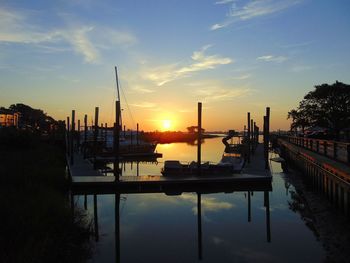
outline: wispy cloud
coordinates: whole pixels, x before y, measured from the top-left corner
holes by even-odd
[[[251,0],[247,2],[238,0],[233,2],[222,0],[224,1],[218,1],[224,4],[230,4],[230,8],[225,20],[221,23],[217,23],[211,26],[209,30],[215,30],[223,28],[229,26],[229,25],[239,21],[244,21],[259,17],[265,16],[280,12],[293,6],[301,2],[302,0]]]
[[[236,0],[223,0],[215,2],[215,4],[219,4],[218,5],[222,4],[226,4],[234,2]]]
[[[156,107],[156,104],[155,103],[147,102],[143,102],[139,103],[129,104],[132,106],[142,108],[152,108]]]
[[[212,88],[201,88],[194,91],[195,95],[201,99],[201,101],[205,102],[224,101],[230,100],[242,97],[251,94],[252,90],[248,88],[242,87],[244,88],[233,88],[235,87],[229,88],[216,87]]]
[[[140,86],[136,86],[131,89],[139,93],[153,93],[156,91],[151,89],[150,89]]]
[[[284,56],[280,56],[268,55],[263,55],[265,56],[261,56],[256,59],[258,60],[268,62],[272,62],[281,63],[287,60],[288,60],[288,58]]]
[[[222,65],[233,63],[233,61],[231,58],[223,57],[216,55],[208,55],[204,52],[211,46],[209,45],[202,47],[200,51],[194,51],[191,57],[192,62],[188,65],[180,66],[177,64],[173,64],[155,68],[149,72],[145,73],[145,78],[155,82],[159,87],[171,81],[188,76],[192,73],[216,68],[217,66]]]
[[[45,28],[45,25],[40,24],[32,24],[31,19],[33,15],[29,12],[20,12],[0,8],[0,42],[26,44],[32,45],[46,52],[51,52],[74,51],[82,56],[87,63],[94,63],[98,61],[100,57],[100,53],[99,48],[106,45],[113,46],[117,45],[120,46],[130,45],[137,42],[136,37],[131,33],[103,27],[82,25],[78,23],[68,23],[64,27],[52,29]],[[67,49],[67,44],[70,48]]]
[[[245,80],[251,78],[251,74],[242,74],[244,75],[236,76],[232,77],[233,80]]]

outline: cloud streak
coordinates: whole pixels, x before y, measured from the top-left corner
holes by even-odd
[[[189,76],[193,73],[210,69],[214,69],[218,66],[233,63],[233,61],[231,58],[223,57],[216,55],[208,55],[204,52],[211,46],[209,45],[203,47],[198,51],[194,51],[191,57],[191,61],[190,65],[180,66],[177,64],[173,64],[155,68],[149,72],[145,73],[145,78],[155,82],[159,87],[167,83],[175,80],[181,78]]]
[[[222,4],[230,4],[230,8],[225,20],[223,22],[215,24],[210,27],[210,30],[217,30],[228,26],[239,21],[245,21],[256,18],[274,14],[280,12],[289,8],[301,2],[303,0],[267,0],[263,1],[259,0],[252,0],[247,2],[238,0],[233,2],[224,0],[222,1],[218,1]]]
[[[257,58],[257,60],[262,61],[268,62],[272,62],[281,63],[287,60],[288,60],[288,58],[283,56],[266,55],[262,56],[261,56]]]
[[[141,103],[129,104],[132,106],[142,108],[152,108],[156,107],[156,104],[155,103],[147,102],[143,102]]]
[[[98,62],[101,54],[99,49],[106,46],[106,42],[110,46],[126,46],[134,44],[138,41],[135,36],[128,32],[120,31],[108,28],[92,26],[85,26],[70,23],[64,27],[53,29],[47,29],[42,25],[31,24],[31,13],[21,13],[0,8],[0,43],[15,43],[20,44],[33,45],[45,52],[49,51],[52,52],[73,51],[83,57],[85,62],[90,63]],[[62,44],[70,47],[72,48],[62,48]]]

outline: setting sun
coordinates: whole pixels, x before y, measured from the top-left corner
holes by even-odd
[[[162,126],[163,130],[170,130],[172,126],[172,121],[170,120],[163,120],[162,122]]]

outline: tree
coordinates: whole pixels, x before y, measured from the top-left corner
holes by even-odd
[[[27,105],[20,103],[16,104],[12,104],[9,108],[11,111],[20,113],[20,120],[22,125],[25,126],[30,126],[34,129],[47,130],[45,131],[49,130],[51,125],[56,124],[56,122],[53,118],[49,116],[43,111],[39,109],[34,109]]]
[[[316,85],[314,90],[305,95],[303,100],[299,103],[299,107],[288,112],[288,116],[287,119],[292,119],[291,129],[301,128],[303,131],[306,127],[319,126],[327,128],[335,134],[336,138],[339,138],[339,134],[341,130],[350,126],[350,85],[336,81],[333,85],[328,84]]]
[[[189,126],[191,127],[187,127],[188,133],[192,133],[190,134],[195,133],[198,131],[198,126]],[[201,131],[203,134],[205,131],[205,129],[202,128]]]

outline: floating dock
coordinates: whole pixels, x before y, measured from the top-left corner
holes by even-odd
[[[271,184],[272,176],[269,169],[265,169],[265,163],[263,153],[263,147],[260,143],[255,150],[254,155],[251,155],[250,162],[246,164],[241,173],[219,176],[212,176],[208,175],[198,176],[167,176],[157,175],[135,176],[120,176],[117,178],[113,176],[105,176],[101,171],[93,169],[93,164],[76,154],[74,158],[76,163],[68,165],[69,171],[71,177],[72,185],[71,189],[74,194],[84,193],[85,194],[106,194],[118,192],[125,193],[152,192],[167,192],[172,193],[183,192],[210,191],[216,189],[218,192],[227,190],[232,191],[246,191],[247,189],[254,191],[272,190]]]

